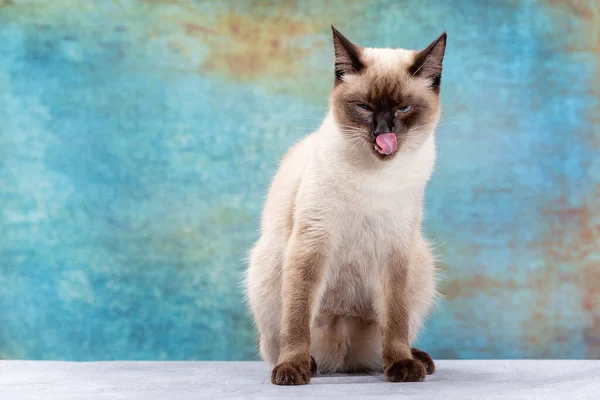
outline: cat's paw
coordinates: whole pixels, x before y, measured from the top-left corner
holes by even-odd
[[[424,380],[426,376],[426,368],[418,359],[405,359],[392,363],[392,366],[384,368],[384,374],[388,381],[393,382],[420,382]]]
[[[310,381],[311,373],[310,362],[307,363],[303,362],[282,362],[274,367],[271,377],[271,383],[278,385],[299,385],[308,384]]]
[[[412,357],[418,360],[425,366],[426,372],[429,376],[435,372],[435,365],[433,360],[429,354],[428,353],[412,347],[411,351]]]

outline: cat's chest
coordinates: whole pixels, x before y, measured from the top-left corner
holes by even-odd
[[[346,194],[345,201],[338,201],[335,208],[336,210],[335,227],[340,238],[345,242],[357,244],[375,241],[380,244],[388,244],[395,241],[411,229],[416,214],[420,208],[420,203],[410,192],[396,191],[380,191],[359,190]]]
[[[314,203],[311,208],[330,210],[323,216],[326,222],[326,228],[335,246],[336,258],[349,262],[370,263],[378,261],[388,253],[393,246],[402,246],[414,229],[421,207],[423,188],[403,185],[397,177],[385,170],[375,174],[357,174],[351,178],[340,179],[341,173],[332,169],[320,176],[321,180],[309,180],[314,182],[318,181],[322,183],[317,190],[309,191],[320,195],[310,198],[311,200],[318,199],[318,203]]]
[[[359,199],[355,197],[352,202],[338,208],[337,217],[334,222],[331,230],[336,244],[336,258],[342,262],[364,264],[381,263],[392,247],[401,246],[404,239],[409,237],[412,230],[415,211],[414,206],[391,196],[386,199],[369,198]]]

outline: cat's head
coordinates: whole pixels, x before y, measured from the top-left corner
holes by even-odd
[[[381,49],[360,47],[352,43],[332,26],[335,55],[335,84],[330,97],[331,109],[341,132],[353,144],[353,148],[363,148],[379,159],[386,160],[393,158],[398,152],[416,148],[421,145],[434,130],[439,119],[440,109],[439,95],[443,60],[446,44],[446,33],[442,35],[423,50],[419,51],[385,48]]]

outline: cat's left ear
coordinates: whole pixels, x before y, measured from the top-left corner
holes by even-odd
[[[415,61],[410,70],[411,75],[432,80],[431,81],[431,87],[437,92],[439,92],[442,72],[442,66],[446,45],[447,34],[444,31],[444,33],[424,49],[418,52],[415,56]]]

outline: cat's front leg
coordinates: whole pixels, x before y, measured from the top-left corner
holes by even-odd
[[[272,383],[279,385],[299,385],[309,383],[311,374],[310,338],[310,326],[316,312],[324,279],[326,262],[329,253],[327,245],[328,241],[328,236],[317,228],[299,224],[295,228],[291,238],[283,268],[282,291],[282,314],[280,352],[278,364],[274,367],[271,377]]]
[[[389,255],[382,275],[383,303],[380,311],[382,331],[382,352],[384,375],[390,382],[419,382],[424,380],[426,376],[426,369],[422,362],[413,358],[409,342],[409,316],[410,312],[408,298],[409,270],[410,252],[394,249]]]

